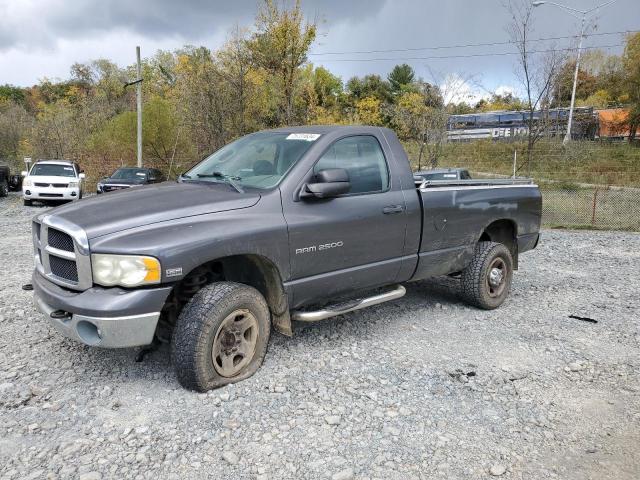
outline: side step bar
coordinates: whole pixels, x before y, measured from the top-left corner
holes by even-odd
[[[399,285],[390,291],[369,297],[354,300],[328,306],[322,310],[312,311],[291,311],[291,317],[293,320],[305,322],[314,322],[368,307],[403,297],[406,292],[405,287]]]

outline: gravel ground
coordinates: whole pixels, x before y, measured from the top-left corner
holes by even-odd
[[[88,348],[59,337],[33,310],[30,293],[19,288],[31,278],[30,217],[42,209],[23,207],[16,194],[0,201],[0,261],[4,267],[0,288],[0,478],[224,478],[404,479],[421,478],[636,479],[640,477],[640,358],[639,339],[640,235],[620,232],[546,231],[538,250],[522,256],[509,301],[491,313],[466,307],[456,296],[456,281],[449,278],[410,284],[406,298],[298,329],[291,340],[274,333],[264,366],[249,380],[204,395],[181,390],[173,375],[166,346],[135,364],[136,349],[108,350]],[[596,323],[567,318],[570,314],[597,319]]]

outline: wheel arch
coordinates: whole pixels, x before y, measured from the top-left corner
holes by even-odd
[[[256,254],[236,254],[207,261],[195,267],[176,284],[167,302],[167,307],[175,307],[179,310],[175,313],[176,317],[183,305],[201,288],[205,285],[217,281],[230,281],[252,286],[263,295],[269,307],[273,325],[279,332],[291,337],[292,331],[288,301],[280,272],[275,262],[262,255]]]
[[[504,244],[510,250],[513,260],[513,268],[517,270],[518,268],[518,253],[517,230],[517,225],[515,221],[506,218],[495,220],[485,227],[478,238],[478,242],[483,241],[490,241]]]

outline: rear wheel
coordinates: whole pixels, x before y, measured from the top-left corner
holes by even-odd
[[[511,285],[513,272],[513,261],[509,249],[503,244],[484,241],[477,244],[472,261],[461,274],[461,283],[463,295],[468,303],[477,307],[488,310],[497,308],[504,302],[509,293]]]
[[[206,391],[248,378],[256,372],[262,363],[266,353],[270,332],[270,313],[264,297],[253,287],[231,282],[217,282],[202,288],[184,307],[176,324],[172,337],[172,358],[177,377],[183,387],[198,391]]]

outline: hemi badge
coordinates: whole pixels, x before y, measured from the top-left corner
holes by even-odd
[[[177,267],[179,268],[175,268],[167,269],[166,272],[166,277],[170,277],[181,276],[182,274],[182,267]]]

